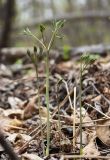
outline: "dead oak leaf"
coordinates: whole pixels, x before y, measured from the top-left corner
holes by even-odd
[[[15,133],[11,134],[13,133],[9,134],[8,132],[9,137],[8,135],[7,140],[9,140],[14,147],[17,152],[21,147],[22,147],[25,142],[30,141],[31,137],[31,136],[25,134]]]
[[[15,118],[16,117],[18,119],[22,119],[23,111],[24,110],[18,109],[6,109],[8,110],[4,110],[3,113],[4,117]]]
[[[41,158],[36,154],[30,153],[31,154],[27,153],[24,153],[22,156],[22,160],[44,160]]]
[[[83,154],[87,156],[92,156],[90,155],[95,156],[99,156],[100,154],[100,153],[97,149],[95,145],[94,141],[91,141],[87,146],[83,148]]]
[[[17,110],[22,104],[23,103],[22,100],[17,97],[8,97],[8,102],[13,110],[14,109],[16,108]]]
[[[21,123],[23,122],[15,118],[11,121],[10,120],[10,125],[18,127],[21,127],[23,123]]]
[[[97,136],[105,145],[110,146],[110,120],[103,120],[103,121],[96,123],[101,126],[96,126],[96,132]]]
[[[32,117],[34,112],[36,111],[36,108],[35,104],[37,97],[36,96],[31,98],[23,104],[24,111],[23,112],[23,117],[21,118],[26,119]]]

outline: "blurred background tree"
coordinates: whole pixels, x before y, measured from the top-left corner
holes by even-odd
[[[1,0],[0,3],[0,47],[15,46],[28,46],[32,44],[33,42],[28,39],[27,39],[21,34],[23,30],[25,27],[29,27],[31,31],[38,33],[38,28],[40,23],[45,23],[46,25],[50,25],[52,20],[57,19],[65,18],[67,21],[63,31],[64,35],[65,33],[64,39],[59,43],[58,41],[57,47],[59,44],[59,47],[66,44],[72,45],[73,47],[82,45],[97,44],[101,43],[108,44],[110,43],[110,35],[109,31],[110,25],[110,0],[59,0],[5,0]],[[49,29],[46,33],[48,39],[49,33],[50,35]]]
[[[1,0],[0,5],[1,19],[0,23],[1,21],[2,28],[0,28],[2,31],[0,32],[1,34],[0,48],[7,47],[10,45],[10,39],[13,25],[15,16],[15,0],[6,0],[8,1],[4,0],[5,1]]]

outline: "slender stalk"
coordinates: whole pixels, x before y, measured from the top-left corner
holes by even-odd
[[[39,111],[40,123],[41,135],[43,147],[43,155],[45,155],[45,150],[44,143],[43,132],[42,119],[40,109],[40,94],[39,89],[40,91],[39,87],[39,83],[38,70],[38,66],[36,64],[39,62],[36,62],[35,66],[36,74],[37,81],[38,95],[38,105]],[[37,61],[37,57],[36,60]]]
[[[61,127],[60,116],[60,108],[58,98],[58,94],[59,88],[58,84],[59,84],[60,80],[59,81],[57,84],[57,100],[58,112],[58,129],[61,137]],[[61,148],[61,138],[60,139],[60,150]]]
[[[36,37],[36,36],[31,33],[30,36],[31,36],[39,42],[39,44],[41,44],[45,50],[46,49],[47,49],[43,42]]]
[[[80,155],[82,155],[82,63],[81,61],[80,72]]]
[[[74,149],[76,144],[75,141],[75,131],[76,133],[75,128],[76,122],[75,124],[76,116],[76,87],[74,87],[74,103],[73,116],[73,149]]]
[[[102,115],[106,117],[106,118],[110,118],[110,116],[109,116],[105,114],[101,111],[97,109],[97,108],[92,106],[91,104],[85,103],[85,104],[94,109]]]
[[[41,33],[42,37],[43,45],[44,43],[46,48],[45,40],[43,32]]]
[[[82,76],[84,72],[87,68],[87,67],[93,63],[97,58],[98,57],[94,57],[92,54],[91,56],[87,54],[83,55],[82,55],[81,59],[80,74],[80,153],[82,156],[82,95],[81,97],[82,93],[82,80],[83,82],[82,77]]]
[[[49,152],[50,142],[50,121],[49,106],[49,53],[54,41],[56,34],[57,31],[55,29],[52,35],[51,39],[47,48],[45,49],[47,49],[46,58],[46,97],[47,111],[47,145],[46,152],[46,156],[49,156]]]
[[[70,105],[71,109],[73,109],[72,101],[70,95],[67,83],[63,78],[62,80],[65,85],[67,92]]]
[[[49,107],[49,51],[47,51],[46,58],[46,98],[47,112],[47,145],[46,152],[46,156],[49,156],[49,152],[50,142],[50,120]]]
[[[55,29],[50,40],[48,47],[48,50],[49,52],[53,44],[57,31],[56,29]]]

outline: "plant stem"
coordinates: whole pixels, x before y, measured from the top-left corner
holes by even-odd
[[[56,29],[55,29],[50,40],[48,47],[48,50],[49,52],[53,44],[57,31]]]
[[[46,156],[49,156],[49,152],[50,142],[50,120],[49,107],[49,51],[47,51],[46,58],[46,98],[47,112],[47,145],[46,152]]]
[[[44,144],[43,132],[42,119],[40,111],[40,94],[39,89],[40,91],[39,86],[39,81],[38,77],[39,79],[38,74],[38,66],[36,64],[38,64],[37,57],[36,59],[37,63],[36,61],[35,67],[36,73],[37,82],[38,94],[38,105],[39,111],[40,123],[41,135],[43,147],[43,155],[45,155],[45,151]]]
[[[76,146],[76,142],[75,138],[76,130],[75,132],[76,128],[75,129],[76,122],[75,124],[76,120],[76,87],[74,87],[74,102],[73,115],[73,151]]]
[[[81,61],[80,72],[80,155],[82,155],[82,63]]]
[[[44,49],[47,49],[43,42],[36,37],[36,36],[31,33],[30,36],[31,36],[39,42],[39,44],[41,44]]]
[[[42,37],[43,45],[44,43],[46,48],[45,40],[43,32],[41,33]]]
[[[55,29],[52,35],[51,39],[47,48],[45,49],[47,49],[46,58],[46,97],[47,111],[47,145],[46,152],[46,156],[49,156],[49,152],[50,142],[50,121],[49,106],[49,53],[54,41],[56,34],[57,30]]]
[[[59,85],[59,82],[62,80],[58,80],[60,81],[57,83],[57,100],[58,112],[58,130],[61,137],[61,127],[60,116],[60,109],[58,97],[59,88],[58,84]],[[60,139],[60,151],[61,149],[61,138]]]

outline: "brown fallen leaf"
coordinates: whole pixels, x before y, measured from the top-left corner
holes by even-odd
[[[17,97],[8,97],[8,102],[13,110],[14,109],[16,108],[17,110],[22,104],[23,103],[22,100]]]
[[[30,141],[31,137],[31,136],[24,134],[16,133],[10,134],[8,131],[8,135],[9,135],[7,138],[11,143],[16,151],[18,151],[23,145],[25,143],[29,141]]]
[[[93,155],[91,156],[99,156],[100,154],[100,153],[97,149],[93,140],[91,141],[90,142],[87,146],[83,148],[83,155],[89,156]]]
[[[36,110],[35,102],[37,97],[36,96],[28,100],[28,102],[25,102],[23,106],[24,109],[22,118],[25,119],[29,118],[33,116],[33,114]]]
[[[102,92],[109,94],[110,94],[110,88],[104,87],[104,91]]]
[[[83,131],[82,134],[82,143],[85,145],[89,144],[88,143],[88,136],[87,132]],[[80,133],[76,139],[77,147],[80,148]]]
[[[44,160],[37,155],[32,153],[31,153],[26,153],[22,154],[22,160]]]
[[[110,61],[109,63],[103,64],[102,65],[103,70],[107,70],[110,69]]]
[[[42,117],[46,118],[47,116],[47,108],[42,106],[40,106],[40,113],[41,117]]]
[[[44,160],[38,156],[38,155],[30,153],[31,154],[27,153],[24,153],[22,156],[22,160]]]
[[[13,133],[12,135],[11,133],[7,139],[12,143],[16,143],[15,142],[20,139],[25,141],[29,141],[31,138],[31,136],[24,134],[17,133]]]
[[[15,118],[11,121],[10,120],[10,125],[18,127],[21,127],[22,125],[22,121],[19,120]]]
[[[12,120],[10,118],[6,117],[0,117],[0,128],[2,128],[4,130],[8,130],[9,128],[8,126],[7,128],[8,124],[9,126]]]
[[[15,117],[18,119],[22,119],[23,111],[24,110],[18,109],[6,109],[8,110],[4,110],[3,113],[4,117],[16,118]]]
[[[84,127],[87,127],[95,125],[94,124],[92,120],[87,113],[86,115],[83,119]],[[86,122],[87,122],[87,123],[86,124]],[[88,124],[88,122],[89,122],[89,123]]]
[[[99,122],[96,124],[103,125],[105,126],[96,126],[96,132],[97,136],[105,145],[110,146],[110,120],[104,120]]]
[[[93,102],[97,102],[98,100],[98,103],[101,99],[101,95],[99,95],[94,98],[90,100]]]
[[[65,70],[71,69],[74,65],[72,61],[67,61],[69,62],[63,62],[57,65],[58,68],[62,70],[64,69]]]
[[[29,102],[24,104],[25,109],[24,110],[23,115],[23,119],[26,119],[32,117],[34,113],[39,114],[39,108],[36,104],[36,101],[37,97],[34,97],[30,99]],[[42,118],[46,118],[47,116],[47,108],[42,106],[40,106],[40,114]]]

